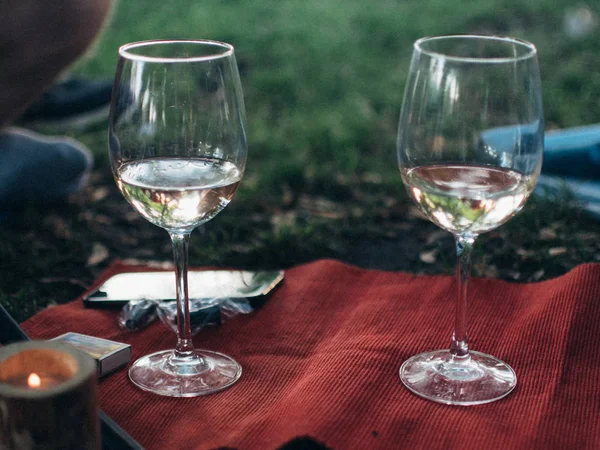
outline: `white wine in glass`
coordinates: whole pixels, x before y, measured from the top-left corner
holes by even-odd
[[[504,397],[514,389],[517,379],[512,368],[497,357],[469,350],[467,331],[467,291],[473,246],[478,236],[503,224],[521,210],[534,188],[541,169],[544,136],[540,77],[535,46],[530,43],[512,38],[474,35],[456,35],[422,38],[415,43],[399,124],[397,150],[400,173],[409,195],[421,211],[434,223],[454,235],[457,252],[457,303],[454,330],[449,349],[431,351],[411,357],[400,367],[400,378],[407,388],[424,398],[445,404],[468,405],[487,403]]]
[[[525,175],[510,169],[471,165],[445,164],[435,164],[406,169],[401,171],[403,182],[407,187],[410,196],[423,212],[437,225],[453,233],[463,233],[478,234],[494,229],[505,222],[521,209],[532,190],[535,184],[536,177],[532,175]]]
[[[154,224],[165,229],[190,229],[213,218],[229,203],[241,180],[242,172],[231,162],[208,158],[188,159],[158,158],[137,162],[127,163],[118,168],[116,179],[117,185],[124,196],[141,215]]]
[[[167,396],[186,397],[210,394],[229,387],[238,380],[242,372],[241,366],[229,356],[213,351],[195,349],[192,340],[188,291],[188,249],[190,234],[198,226],[210,220],[227,206],[237,189],[244,173],[247,151],[245,128],[246,121],[242,90],[233,47],[229,44],[212,41],[180,41],[149,41],[127,44],[120,48],[109,121],[109,152],[112,171],[117,185],[126,200],[148,221],[166,230],[171,238],[174,252],[177,301],[177,341],[175,349],[160,351],[143,357],[134,362],[129,371],[131,381],[144,390]]]

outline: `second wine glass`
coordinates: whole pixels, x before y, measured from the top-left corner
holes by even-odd
[[[516,376],[512,368],[501,360],[483,353],[470,351],[467,336],[467,291],[473,246],[478,236],[503,224],[522,208],[534,187],[541,168],[543,144],[543,121],[540,78],[535,47],[530,43],[515,39],[489,36],[459,35],[422,38],[415,43],[400,119],[397,144],[398,160],[403,181],[412,200],[431,221],[454,235],[457,249],[457,302],[454,332],[449,350],[437,350],[416,355],[406,361],[400,369],[400,379],[413,392],[428,399],[447,404],[468,405],[486,403],[502,398],[516,387]]]
[[[123,196],[148,221],[168,231],[172,241],[175,264],[177,303],[177,343],[175,349],[157,352],[138,359],[129,370],[130,379],[140,388],[165,396],[186,397],[204,395],[219,391],[235,383],[241,375],[241,366],[230,357],[213,351],[195,349],[192,342],[187,276],[189,238],[193,229],[215,217],[231,200],[243,176],[247,152],[245,128],[246,119],[241,85],[233,49],[229,44],[211,41],[148,41],[124,45],[120,48],[109,121],[109,153],[113,175]]]

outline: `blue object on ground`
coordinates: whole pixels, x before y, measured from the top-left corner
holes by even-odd
[[[588,213],[600,219],[600,124],[590,125],[546,132],[545,138],[544,161],[542,168],[542,172],[537,185],[537,192],[551,191],[558,192],[566,188],[570,190]]]
[[[569,189],[587,212],[600,219],[600,124],[589,125],[546,132],[544,139],[544,150],[542,172],[537,184],[536,192],[542,194],[548,192],[559,192],[565,189]],[[485,131],[481,137],[481,143],[500,155],[508,150],[506,146],[512,146],[516,137],[521,149],[511,160],[507,160],[507,166],[519,169],[528,168],[528,155],[532,153],[532,147],[535,143],[536,134],[539,130],[533,125],[527,125],[495,128]]]
[[[538,169],[540,163],[539,152],[543,144],[543,122],[539,121],[533,121],[533,122],[525,124],[492,128],[482,132],[479,141],[479,150],[488,154],[490,159],[491,164],[499,164],[503,167],[510,168],[525,173],[530,173]]]
[[[544,149],[542,173],[552,175],[586,179],[600,179],[600,124],[596,124],[545,132],[544,139]],[[536,143],[537,132],[542,133],[538,122],[530,124],[493,128],[482,133],[480,142],[496,154],[510,153],[512,159],[507,159],[507,166],[520,170],[518,166],[527,163],[527,156],[536,152],[535,145],[539,145],[539,138]],[[513,147],[516,141],[520,151],[513,153]]]
[[[21,208],[26,204],[31,203],[41,204],[61,200],[82,188],[86,183],[93,164],[93,158],[91,153],[85,146],[70,138],[56,138],[46,137],[29,131],[16,128],[10,128],[0,133],[0,212]]]
[[[544,174],[584,179],[600,179],[600,124],[597,124],[546,132],[545,138],[544,161],[542,168]]]

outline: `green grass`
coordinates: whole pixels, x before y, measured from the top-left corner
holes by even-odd
[[[452,273],[454,263],[452,239],[436,234],[436,227],[415,216],[403,190],[396,164],[395,143],[398,118],[414,40],[422,36],[452,33],[479,33],[508,35],[532,41],[539,49],[547,128],[557,128],[600,122],[600,27],[584,38],[569,38],[564,31],[564,14],[573,6],[570,0],[493,1],[483,0],[476,2],[364,0],[248,1],[235,0],[203,2],[186,1],[118,1],[111,21],[91,52],[74,69],[97,78],[113,77],[119,45],[137,40],[178,38],[211,39],[231,42],[236,48],[248,118],[249,160],[243,184],[229,208],[192,237],[191,264],[249,267],[285,267],[325,256],[355,261],[372,247],[385,267],[415,272]],[[112,258],[170,259],[167,234],[138,218],[116,191],[108,169],[105,123],[89,131],[69,133],[85,142],[96,154],[96,171],[91,187],[65,207],[41,211],[31,208],[0,230],[0,300],[21,320],[45,305],[71,300],[102,271]],[[600,260],[597,222],[586,217],[567,195],[531,200],[522,214],[497,231],[480,238],[474,274],[526,281],[556,276],[583,262]],[[89,263],[95,247],[107,249],[107,258]],[[600,7],[589,3],[595,14],[600,15]]]
[[[411,2],[380,0],[376,2],[323,0],[302,2],[240,1],[195,2],[182,0],[173,4],[166,2],[119,2],[109,25],[90,57],[78,66],[79,71],[95,76],[112,77],[118,46],[135,40],[177,38],[202,38],[226,41],[235,45],[246,98],[250,154],[248,175],[259,179],[260,184],[276,188],[282,177],[330,177],[332,172],[347,175],[375,171],[391,182],[397,181],[394,159],[394,144],[399,111],[414,39],[425,35],[470,32],[503,34],[531,40],[539,48],[547,126],[553,128],[598,122],[598,93],[600,89],[600,55],[597,48],[598,30],[585,38],[575,39],[566,37],[563,29],[564,15],[573,2],[558,0],[452,2],[443,1]],[[96,150],[105,158],[101,144]]]

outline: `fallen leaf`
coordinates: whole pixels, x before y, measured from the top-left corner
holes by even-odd
[[[292,227],[296,224],[297,216],[296,211],[289,211],[285,212],[276,212],[271,216],[270,220],[273,230],[276,234],[280,234],[283,229]]]
[[[528,250],[521,248],[520,248],[515,252],[524,259],[526,259],[536,255],[536,251],[532,250]]]
[[[537,281],[541,279],[544,276],[545,272],[543,269],[541,269],[537,271],[531,276],[531,281]]]
[[[426,245],[430,245],[440,240],[441,239],[449,237],[450,235],[447,231],[441,230],[436,230],[429,234],[429,235],[426,240]]]
[[[336,212],[332,211],[328,212],[324,211],[316,211],[312,213],[314,216],[329,219],[335,220],[342,219],[346,217],[346,214],[343,212]]]
[[[66,221],[61,217],[55,214],[51,214],[44,220],[52,229],[55,235],[60,238],[67,240],[72,238],[72,234],[68,225]]]
[[[236,244],[231,244],[231,249],[235,252],[243,254],[248,254],[255,250],[256,246],[251,243],[240,243]]]
[[[543,240],[552,240],[556,239],[557,235],[556,231],[554,229],[546,227],[540,230],[540,239]]]
[[[435,249],[434,250],[422,252],[420,253],[419,257],[421,261],[428,264],[432,264],[436,262],[437,260],[437,255],[438,251],[439,250]]]
[[[128,258],[123,260],[124,263],[130,265],[142,265],[154,268],[163,269],[173,269],[174,265],[172,261],[147,260],[142,260],[134,258]]]
[[[109,195],[110,191],[107,187],[100,187],[96,189],[95,189],[92,194],[92,200],[95,201],[99,201],[105,198]]]
[[[396,198],[389,196],[387,196],[383,198],[383,203],[386,208],[391,208],[398,203]]]
[[[381,174],[372,172],[366,172],[362,177],[362,181],[363,181],[367,183],[377,184],[381,184],[383,180],[383,178]]]
[[[122,245],[129,246],[137,246],[139,243],[139,239],[134,236],[135,235],[124,234],[120,234],[119,238]]]
[[[97,265],[109,257],[109,252],[107,248],[102,244],[98,242],[93,244],[91,255],[88,257],[86,265],[93,266]]]
[[[485,268],[484,276],[488,278],[498,278],[500,274],[496,266],[494,265],[490,265]]]
[[[87,289],[90,287],[80,280],[74,278],[64,277],[46,277],[39,279],[40,283],[46,284],[57,283],[66,283],[82,287],[83,289]]]
[[[108,216],[99,214],[100,215],[96,215],[95,219],[97,223],[107,225],[111,224],[112,221],[111,220]]]
[[[551,256],[556,256],[561,255],[567,252],[567,248],[565,247],[553,247],[555,248],[551,248],[548,250],[548,254]]]
[[[300,198],[300,206],[302,209],[307,211],[312,215],[329,219],[341,219],[347,217],[347,212],[341,204],[322,197],[315,197],[304,195]]]

